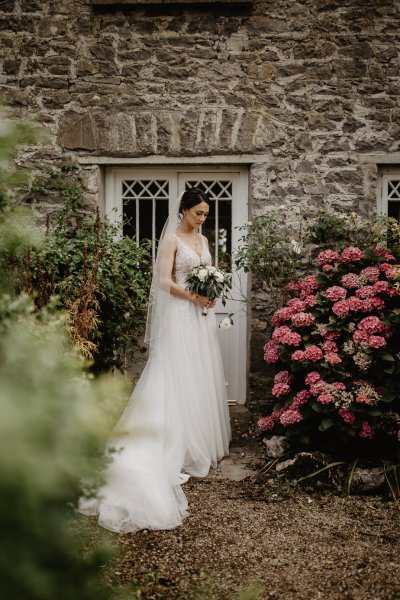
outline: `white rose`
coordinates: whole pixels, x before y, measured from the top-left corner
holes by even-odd
[[[200,269],[197,275],[197,276],[200,281],[205,281],[206,277],[207,277],[208,273],[207,269],[203,268],[201,269]]]
[[[214,275],[215,280],[220,283],[223,283],[224,281],[224,274],[220,272],[216,272]]]
[[[231,318],[227,317],[226,316],[219,324],[219,328],[226,330],[231,328],[233,325]]]
[[[217,270],[218,269],[214,266],[208,266],[207,268],[209,273],[214,274]]]

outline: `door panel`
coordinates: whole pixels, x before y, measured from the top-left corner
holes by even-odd
[[[107,168],[106,189],[106,213],[110,220],[121,225],[121,234],[136,238],[137,244],[144,238],[153,239],[153,259],[155,259],[157,243],[166,218],[174,205],[179,194],[186,189],[195,186],[204,190],[210,199],[210,213],[201,231],[208,239],[214,265],[231,272],[231,256],[238,243],[239,233],[236,227],[248,220],[247,189],[247,171],[243,168],[223,169],[219,167],[205,169],[200,167],[190,168],[165,168],[156,166],[152,168]],[[216,310],[217,323],[229,314],[234,313],[234,326],[228,330],[218,329],[218,333],[224,366],[228,397],[230,401],[244,404],[246,400],[247,352],[247,321],[246,306],[240,302],[246,291],[246,274],[234,272],[232,296],[224,308],[221,301],[217,301]]]
[[[179,192],[194,186],[204,190],[210,201],[210,213],[201,231],[208,239],[214,265],[228,271],[232,271],[231,255],[237,240],[238,231],[234,228],[247,220],[247,202],[245,202],[245,210],[239,211],[237,205],[247,199],[241,197],[241,174],[233,172],[179,172],[178,187]],[[218,324],[230,314],[234,314],[234,327],[227,330],[218,328],[218,334],[222,355],[226,380],[228,399],[232,402],[244,404],[246,396],[246,375],[247,371],[246,356],[246,313],[245,306],[242,300],[243,279],[244,275],[233,271],[231,298],[224,307],[221,301],[217,301],[215,310]],[[238,220],[238,215],[245,215],[242,221]]]

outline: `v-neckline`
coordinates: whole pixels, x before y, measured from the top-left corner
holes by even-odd
[[[201,260],[201,259],[203,255],[204,246],[203,239],[200,233],[196,235],[200,235],[201,241],[201,252],[200,256],[196,250],[195,250],[189,245],[184,241],[182,237],[175,233],[176,237],[183,243],[183,245],[190,249],[197,257]]]

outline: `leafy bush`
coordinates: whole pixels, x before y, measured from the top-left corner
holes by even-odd
[[[368,441],[378,435],[384,437],[390,435],[399,436],[400,410],[400,266],[393,266],[400,256],[394,256],[382,247],[374,247],[363,251],[355,247],[347,247],[340,253],[329,249],[318,254],[319,272],[287,286],[291,297],[283,308],[276,311],[272,319],[274,327],[271,339],[264,347],[264,359],[278,368],[272,392],[278,401],[270,415],[259,420],[260,429],[274,433],[281,433],[307,443],[318,438],[346,440],[357,437]]]
[[[103,448],[107,434],[117,417],[126,396],[120,378],[107,376],[92,382],[80,353],[71,349],[71,341],[67,326],[67,315],[56,311],[53,299],[39,312],[27,294],[14,294],[22,281],[15,281],[20,263],[28,249],[40,251],[40,235],[25,213],[10,204],[12,193],[5,188],[22,181],[11,168],[6,175],[0,167],[1,194],[0,209],[0,400],[1,406],[0,433],[0,525],[2,532],[0,544],[0,598],[26,600],[71,600],[77,598],[84,600],[105,599],[111,596],[108,586],[96,584],[100,567],[110,555],[110,547],[92,542],[85,529],[75,536],[70,517],[76,522],[73,506],[80,493],[81,479],[91,480],[94,487],[100,479],[103,465]],[[26,142],[32,138],[23,137],[17,123],[6,128],[6,133],[0,136],[0,146],[7,157],[15,147],[15,139]]]
[[[301,267],[302,251],[301,243],[291,237],[285,225],[285,215],[272,211],[267,214],[257,218],[238,228],[244,233],[239,241],[239,246],[234,256],[235,267],[252,273],[262,280],[264,289],[268,291],[273,302],[277,305],[281,303],[284,296],[283,289],[286,283],[295,273]]]
[[[0,259],[14,275],[18,291],[24,290],[34,295],[37,311],[46,306],[53,296],[57,296],[59,308],[69,310],[71,331],[75,344],[79,346],[86,357],[94,360],[93,370],[99,372],[108,370],[114,367],[123,368],[141,346],[141,337],[144,332],[152,267],[150,243],[143,242],[139,248],[133,239],[120,237],[116,228],[105,220],[101,221],[98,214],[88,214],[82,203],[82,188],[74,166],[66,162],[59,176],[53,174],[48,178],[37,179],[33,186],[33,196],[38,193],[46,194],[46,184],[53,193],[58,190],[66,204],[53,221],[48,220],[44,243],[38,248],[23,248],[24,252],[9,254],[0,250]]]
[[[87,536],[75,537],[69,524],[73,514],[73,506],[80,492],[80,480],[100,473],[103,461],[101,452],[109,426],[106,407],[111,399],[115,402],[123,395],[115,376],[93,382],[82,372],[82,360],[75,351],[69,350],[70,341],[65,331],[65,316],[54,314],[38,319],[28,298],[2,296],[0,302],[0,320],[2,327],[0,342],[0,392],[2,417],[0,421],[0,522],[2,533],[0,545],[0,561],[2,576],[0,582],[0,597],[18,600],[73,600],[97,600],[110,597],[107,588],[94,583],[100,566],[111,557],[110,549],[103,544],[83,550],[88,541]]]

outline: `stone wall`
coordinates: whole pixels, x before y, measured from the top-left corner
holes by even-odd
[[[88,0],[0,0],[0,42],[3,49],[0,76],[0,91],[7,99],[14,115],[37,114],[50,134],[47,143],[39,149],[31,148],[22,152],[19,161],[40,171],[58,164],[63,151],[73,156],[104,156],[124,159],[145,156],[190,157],[250,155],[251,218],[283,203],[289,216],[313,210],[323,202],[341,210],[369,213],[376,208],[377,163],[359,162],[359,153],[393,153],[400,150],[399,50],[400,2],[388,0],[340,0],[256,0],[251,10],[228,3],[222,6],[142,7],[119,9],[113,6],[95,10]],[[265,334],[255,320],[253,329],[252,398],[262,397],[265,369],[260,353]],[[101,168],[89,165],[83,169],[87,184],[87,200],[91,205],[101,202]],[[34,209],[41,214],[55,208],[44,202]]]

